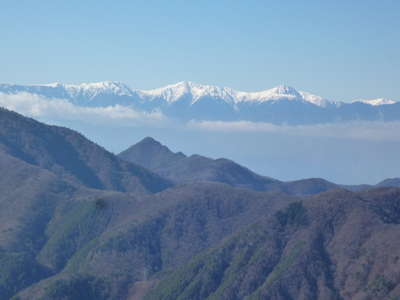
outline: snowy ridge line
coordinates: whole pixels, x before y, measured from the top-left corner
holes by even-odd
[[[188,101],[192,104],[196,103],[199,99],[208,97],[222,100],[230,105],[234,105],[238,103],[261,103],[270,101],[273,102],[284,100],[289,101],[299,101],[305,103],[309,103],[321,107],[325,107],[331,105],[340,106],[346,102],[333,101],[304,91],[298,91],[293,87],[282,85],[266,90],[255,92],[249,92],[237,91],[230,88],[199,84],[188,81],[184,81],[169,85],[160,88],[147,90],[132,89],[127,85],[123,83],[115,81],[104,81],[100,82],[75,84],[63,84],[58,82],[46,84],[23,85],[7,84],[0,84],[0,93],[11,94],[22,92],[43,95],[50,98],[55,98],[59,97],[73,100],[82,99],[91,100],[99,96],[107,96],[134,97],[146,101],[162,100],[168,103],[172,103],[183,100]],[[389,99],[380,98],[376,99],[363,99],[355,100],[349,103],[360,102],[374,106],[387,105],[396,103],[396,101]]]
[[[190,95],[192,99],[192,103],[194,103],[201,98],[205,97],[209,97],[221,99],[230,104],[244,102],[260,102],[286,100],[295,100],[307,102],[320,106],[324,106],[332,102],[310,93],[298,91],[292,87],[281,85],[270,89],[257,92],[249,92],[237,91],[230,88],[213,86],[211,85],[203,85],[191,82],[182,81],[175,84],[152,90],[141,90],[137,91],[144,97],[146,97],[150,100],[163,98],[168,102],[175,102],[185,96]]]
[[[353,103],[358,102],[364,103],[367,104],[374,106],[387,105],[391,104],[395,104],[397,102],[395,101],[390,99],[382,98],[378,98],[376,99],[361,99],[353,101]]]

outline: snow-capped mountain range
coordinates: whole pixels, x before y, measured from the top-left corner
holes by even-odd
[[[292,87],[282,85],[269,89],[257,92],[247,92],[237,91],[230,88],[199,84],[186,81],[151,90],[132,89],[125,84],[118,82],[106,81],[94,83],[70,84],[53,83],[40,85],[26,85],[0,84],[0,94],[17,94],[21,93],[38,95],[50,99],[64,99],[78,106],[100,107],[117,105],[133,107],[143,111],[160,111],[169,116],[181,119],[231,120],[244,120],[294,124],[336,122],[346,120],[387,120],[400,119],[400,115],[395,112],[399,110],[400,104],[393,100],[380,98],[370,100],[362,99],[351,102],[342,102],[330,100],[304,91],[299,91]]]
[[[190,95],[192,104],[201,99],[207,97],[221,99],[228,103],[253,102],[260,102],[286,100],[298,100],[308,102],[320,106],[326,106],[327,100],[315,95],[306,92],[298,91],[292,87],[281,85],[267,90],[256,92],[247,92],[237,91],[230,88],[213,86],[211,85],[203,85],[190,82],[180,82],[175,84],[152,90],[146,90],[138,91],[141,96],[150,100],[157,99],[165,99],[168,103],[178,101],[184,97]]]

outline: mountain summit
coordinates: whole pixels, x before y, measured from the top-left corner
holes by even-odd
[[[170,149],[154,139],[150,137],[146,137],[136,144],[127,149],[118,155],[123,159],[131,162],[135,162],[146,168],[152,170],[156,170],[160,168],[164,167],[186,157],[183,153],[173,153]]]
[[[147,137],[136,144],[119,154],[119,157],[130,162],[143,166],[160,175],[169,179],[177,184],[207,181],[219,182],[239,187],[245,187],[257,190],[265,190],[268,188],[276,188],[271,186],[279,183],[279,181],[268,177],[261,176],[242,166],[228,159],[213,159],[199,155],[195,155],[187,156],[180,152],[174,153],[167,147],[150,137]]]
[[[229,104],[235,104],[243,102],[261,102],[283,100],[297,100],[309,102],[316,105],[320,105],[320,102],[312,100],[315,98],[322,98],[306,92],[299,92],[294,88],[286,85],[282,85],[266,90],[255,92],[249,92],[237,91],[230,88],[210,85],[203,85],[187,81],[184,81],[153,90],[142,90],[138,91],[142,98],[151,100],[158,99],[163,99],[169,103],[175,102],[184,99],[190,98],[192,104],[202,98],[211,98],[220,99]]]

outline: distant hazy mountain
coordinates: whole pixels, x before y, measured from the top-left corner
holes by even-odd
[[[290,182],[283,182],[269,177],[258,175],[247,168],[227,159],[213,159],[198,155],[187,156],[180,152],[174,153],[165,146],[152,138],[148,137],[119,154],[119,157],[134,163],[145,167],[164,177],[169,179],[176,183],[189,183],[203,181],[221,182],[232,186],[248,188],[261,191],[269,191],[282,192],[293,195],[307,195],[320,193],[328,190],[340,188],[335,184],[319,178],[304,179]]]
[[[170,166],[183,159],[187,158],[187,156],[180,152],[176,153],[172,152],[169,148],[161,144],[161,143],[150,137],[147,137],[127,149],[119,154],[118,156],[123,159],[137,164],[154,171],[164,168],[168,168]]]
[[[187,156],[180,152],[174,153],[157,141],[148,137],[119,154],[119,157],[139,165],[146,167],[160,175],[169,179],[176,183],[186,183],[202,181],[211,181],[224,183],[238,187],[245,187],[257,190],[263,190],[272,189],[275,184],[279,183],[279,181],[271,178],[258,175],[246,168],[235,163],[227,159],[213,159],[198,155]]]
[[[57,83],[41,85],[22,85],[0,84],[0,93],[9,94],[23,93],[39,95],[49,99],[60,98],[80,106],[104,106],[117,105],[133,107],[142,111],[161,111],[167,116],[182,120],[243,120],[281,124],[308,124],[362,120],[380,120],[385,121],[400,120],[400,103],[389,99],[356,100],[352,102],[343,102],[333,101],[284,85],[258,92],[242,92],[227,88],[208,85],[203,85],[190,82],[181,82],[152,90],[135,90],[120,82],[100,82],[75,85]]]
[[[119,154],[118,156],[123,159],[144,167],[178,184],[208,181],[225,183],[235,187],[242,187],[262,191],[266,191],[283,192],[292,195],[312,195],[335,189],[342,188],[352,191],[359,191],[371,189],[378,187],[400,187],[400,178],[387,179],[375,185],[339,185],[320,178],[310,178],[284,182],[270,177],[258,175],[247,168],[240,165],[230,160],[222,158],[218,159],[213,159],[199,155],[195,155],[187,156],[181,152],[174,153],[166,146],[150,137],[147,137],[140,141]]]
[[[400,178],[388,178],[377,184],[378,187],[400,187]]]

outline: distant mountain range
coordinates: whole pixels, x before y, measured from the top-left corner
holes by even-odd
[[[203,85],[190,82],[182,82],[151,90],[140,90],[132,89],[123,83],[115,82],[99,82],[97,83],[85,83],[76,85],[56,83],[40,85],[26,85],[0,84],[0,93],[7,94],[15,94],[22,93],[38,95],[48,99],[63,99],[79,106],[100,107],[117,105],[131,107],[141,111],[149,112],[158,111],[171,118],[182,120],[213,120],[234,121],[241,120],[279,124],[311,124],[353,121],[389,121],[400,120],[400,102],[388,99],[362,99],[349,102],[334,101],[284,85],[258,92],[242,92],[227,88],[208,85]]]

